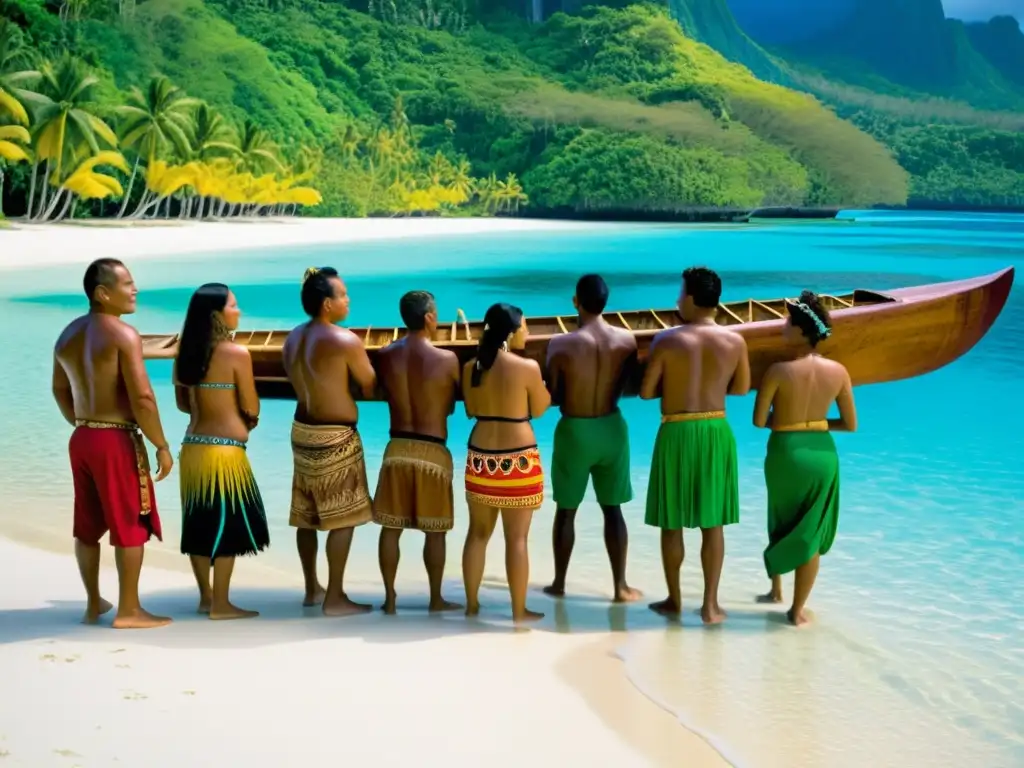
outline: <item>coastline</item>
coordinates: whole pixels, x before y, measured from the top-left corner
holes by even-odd
[[[386,618],[378,612],[350,619],[326,619],[298,605],[299,590],[284,586],[254,588],[248,579],[239,579],[237,602],[263,609],[253,621],[214,623],[195,615],[192,577],[150,565],[143,573],[143,602],[152,610],[173,615],[175,623],[164,629],[125,633],[77,624],[84,604],[73,559],[0,539],[0,561],[19,578],[20,590],[6,592],[0,605],[0,674],[12,688],[33,693],[0,701],[0,754],[9,765],[46,765],[72,756],[76,765],[140,764],[168,766],[201,760],[294,762],[325,766],[347,756],[366,766],[403,764],[420,758],[422,748],[438,749],[440,733],[453,740],[436,759],[443,764],[519,765],[522,754],[508,748],[511,727],[533,746],[544,745],[543,766],[581,758],[600,764],[717,767],[728,765],[709,745],[680,725],[672,715],[651,703],[626,677],[614,651],[622,635],[537,630],[517,633],[495,608],[484,620],[466,621],[461,615],[431,616],[417,606]],[[157,718],[160,733],[188,734],[188,738],[166,740],[155,756],[140,736]],[[360,739],[340,743],[336,749],[304,734],[328,732],[340,723]],[[263,720],[258,739],[224,739],[225,718],[241,726]],[[107,546],[100,580],[106,595],[116,595],[116,575]],[[53,702],[92,701],[86,712],[70,707],[53,709]],[[302,700],[302,705],[282,706],[281,695]],[[402,739],[394,739],[395,722],[402,724]],[[355,600],[378,596],[354,590]],[[425,605],[426,593],[410,598]]]
[[[705,742],[648,699],[630,682],[615,649],[625,636],[605,626],[570,633],[554,616],[566,611],[548,604],[549,621],[527,633],[513,632],[507,615],[507,595],[501,585],[485,586],[485,620],[469,623],[460,615],[433,618],[415,605],[426,602],[425,584],[403,584],[403,596],[415,606],[394,618],[372,615],[335,621],[299,607],[299,574],[253,560],[235,574],[239,602],[261,610],[262,616],[250,622],[210,623],[194,615],[194,587],[186,560],[167,544],[148,547],[141,592],[148,608],[174,616],[172,627],[145,633],[126,633],[97,628],[77,624],[85,601],[68,537],[28,515],[0,523],[0,562],[26,586],[4,594],[0,607],[0,676],[34,695],[0,703],[0,755],[11,765],[42,765],[72,757],[81,766],[119,762],[175,765],[220,755],[227,759],[280,757],[315,765],[337,762],[319,740],[297,738],[307,731],[324,731],[339,721],[362,736],[356,752],[362,765],[391,765],[417,759],[420,749],[459,722],[458,747],[446,748],[438,760],[451,765],[483,761],[493,765],[519,764],[522,755],[508,752],[508,727],[518,722],[552,761],[581,756],[624,765],[677,766],[681,757],[697,768],[729,765]],[[139,226],[16,225],[0,232],[0,272],[85,264],[103,255],[132,262],[170,257],[188,259],[237,250],[421,237],[592,230],[598,223],[500,219],[300,219],[241,222],[148,222]],[[222,706],[250,724],[269,708],[274,726],[247,744],[217,736]],[[128,724],[146,725],[155,715],[170,732],[195,734],[171,746],[154,762]],[[47,701],[106,701],[109,713],[95,719],[44,716]],[[291,689],[309,673],[309,659],[338,657],[354,663],[317,665],[316,683],[302,682],[295,696],[313,695],[313,710],[281,705],[275,691]],[[112,550],[104,546],[101,580],[106,595],[117,595]],[[380,584],[353,581],[349,589],[357,599],[379,603]],[[409,730],[401,740],[392,739],[395,718]],[[197,681],[187,686],[175,671],[185,668]],[[574,614],[587,606],[566,601],[565,609]],[[460,600],[461,584],[451,583],[450,593]]]
[[[554,232],[587,231],[603,225],[598,222],[570,222],[551,220],[492,218],[342,219],[296,218],[203,222],[167,220],[108,225],[50,224],[13,225],[0,231],[0,271],[32,267],[87,264],[97,258],[111,256],[127,261],[172,257],[183,259],[218,254],[227,251],[430,237],[447,237],[484,234],[505,235],[550,231]],[[604,226],[617,227],[622,223],[610,223]]]

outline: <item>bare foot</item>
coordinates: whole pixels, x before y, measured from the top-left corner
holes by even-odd
[[[123,614],[119,612],[115,617],[112,623],[113,628],[118,629],[147,629],[165,626],[171,623],[172,619],[168,617],[156,616],[140,608],[135,612]]]
[[[330,617],[343,617],[358,614],[366,613],[372,610],[373,606],[368,604],[363,604],[352,601],[345,595],[338,598],[325,597],[322,609],[324,615]]]
[[[564,597],[565,593],[564,584],[558,584],[557,582],[542,589],[542,592],[553,597]]]
[[[622,587],[617,588],[613,601],[616,603],[623,603],[634,602],[643,597],[643,593],[639,590],[632,588],[627,585],[623,585]]]
[[[386,594],[385,600],[381,607],[382,612],[386,615],[396,615],[396,596],[395,592],[390,594]]]
[[[726,619],[727,615],[719,606],[707,606],[701,608],[700,612],[702,620],[705,625],[714,625],[721,624]]]
[[[100,616],[104,615],[113,609],[113,604],[101,597],[96,605],[88,605],[82,619],[82,624],[92,625],[97,623]]]
[[[681,607],[674,601],[670,598],[666,598],[665,600],[649,604],[649,609],[663,616],[670,617],[677,617],[681,612]]]
[[[472,602],[467,604],[465,611],[465,617],[475,617],[479,615],[480,610],[480,606],[478,602]]]
[[[786,615],[791,624],[797,627],[802,627],[811,623],[811,617],[803,610],[796,612],[791,608]]]
[[[776,592],[773,590],[765,594],[757,596],[756,602],[761,603],[766,603],[775,604],[783,602],[783,596],[781,592]]]
[[[211,606],[208,617],[212,620],[229,620],[253,618],[259,615],[258,611],[247,610],[239,608],[229,602],[225,607],[215,607]]]
[[[302,603],[303,607],[311,607],[320,605],[323,603],[326,593],[325,588],[318,584],[314,592],[307,592]]]
[[[517,624],[536,621],[543,618],[545,614],[527,609],[524,609],[524,613],[518,616],[513,615],[513,621]]]
[[[205,615],[210,613],[212,601],[212,596],[201,596],[197,608],[197,613]]]
[[[445,600],[442,598],[431,599],[428,609],[431,613],[450,611],[461,609],[463,606],[457,603]]]

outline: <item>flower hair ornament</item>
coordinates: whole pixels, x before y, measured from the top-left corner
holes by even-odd
[[[304,273],[302,281],[303,284],[312,277],[319,273],[320,269],[316,267],[308,267]]]
[[[831,334],[831,330],[816,313],[806,304],[798,300],[790,303],[814,321],[820,339],[827,339]]]

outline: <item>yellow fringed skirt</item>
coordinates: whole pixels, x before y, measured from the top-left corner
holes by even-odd
[[[245,444],[231,439],[198,435],[186,435],[179,457],[179,468],[182,515],[181,553],[211,558],[253,555],[269,546],[269,534],[263,502],[247,457]]]

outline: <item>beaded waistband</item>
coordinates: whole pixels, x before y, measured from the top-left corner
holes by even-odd
[[[138,431],[138,425],[133,423],[115,422],[99,421],[84,419],[75,419],[75,427],[83,427],[97,429],[118,429],[128,431]]]
[[[236,447],[246,449],[246,443],[235,439],[217,436],[213,436],[194,434],[186,434],[183,439],[183,445],[199,445]]]

